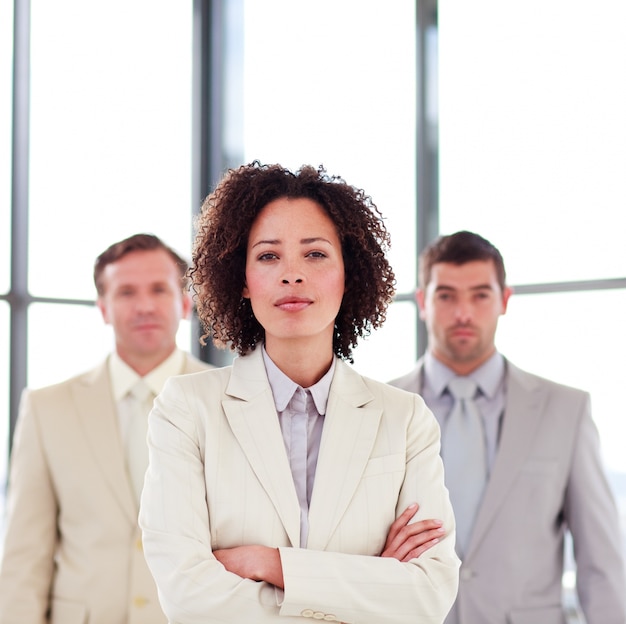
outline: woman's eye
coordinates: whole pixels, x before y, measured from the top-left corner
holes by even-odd
[[[258,257],[259,260],[262,261],[272,260],[277,258],[277,255],[271,252],[265,252]]]
[[[309,257],[320,258],[325,258],[326,256],[326,254],[320,251],[313,251],[306,255]]]

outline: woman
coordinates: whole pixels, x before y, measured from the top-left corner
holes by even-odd
[[[155,403],[149,423],[150,464],[146,477],[140,515],[146,558],[156,580],[164,610],[171,621],[183,624],[218,622],[250,623],[301,622],[303,617],[353,623],[442,623],[456,595],[459,563],[454,551],[454,520],[444,485],[437,424],[420,397],[360,376],[346,363],[359,337],[382,324],[394,287],[394,276],[384,254],[389,238],[377,209],[365,194],[319,168],[303,167],[295,174],[277,165],[263,166],[256,162],[229,172],[205,202],[198,221],[191,273],[199,317],[216,344],[229,346],[239,354],[231,367],[171,379]]]

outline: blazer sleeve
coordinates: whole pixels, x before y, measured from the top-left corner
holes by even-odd
[[[53,576],[54,555],[57,544],[56,520],[58,509],[48,469],[40,430],[33,400],[28,390],[22,396],[12,452],[8,490],[6,527],[3,556],[0,571],[0,621],[9,624],[27,622],[31,624],[44,624],[47,620],[50,590]]]
[[[206,624],[210,622],[246,622],[265,623],[276,606],[275,590],[272,586],[243,579],[225,569],[212,553],[212,528],[209,521],[203,459],[200,438],[189,402],[195,399],[183,390],[176,379],[170,379],[156,398],[149,419],[148,435],[149,463],[145,478],[140,507],[139,522],[143,537],[144,554],[159,591],[159,598],[163,610],[169,620],[182,624]],[[216,395],[212,397],[212,407],[219,409],[220,388],[215,387]],[[246,493],[233,493],[235,501]]]
[[[626,584],[620,539],[621,534],[617,509],[602,465],[598,432],[592,420],[589,394],[584,393],[579,410],[578,427],[564,507],[565,519],[572,534],[577,571],[577,589],[579,600],[588,624],[623,624],[626,620]]]
[[[414,413],[399,418],[406,430],[406,473],[397,503],[396,515],[413,502],[425,501],[418,518],[437,517],[443,520],[449,534],[420,558],[404,564],[395,560],[371,556],[294,548],[279,545],[285,579],[285,595],[270,584],[243,579],[227,571],[212,555],[212,542],[219,527],[210,527],[205,479],[220,479],[219,475],[204,475],[201,436],[220,435],[217,431],[198,432],[193,413],[199,407],[188,403],[199,400],[189,394],[189,380],[185,392],[177,379],[171,379],[157,399],[150,415],[148,436],[150,459],[143,492],[139,520],[143,533],[146,559],[156,581],[163,609],[170,619],[181,624],[206,624],[210,622],[303,623],[303,616],[345,622],[367,624],[442,623],[456,596],[459,562],[454,552],[454,521],[443,479],[443,470],[439,455],[439,429],[433,417],[418,397],[404,393],[403,406],[413,405]],[[232,492],[233,516],[246,507],[236,499],[248,496],[245,492]],[[220,410],[219,400],[213,398],[215,409]],[[210,396],[211,388],[204,388],[204,397]],[[223,419],[220,426],[229,426]],[[254,517],[246,521],[254,524]]]

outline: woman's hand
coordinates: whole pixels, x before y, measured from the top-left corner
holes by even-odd
[[[418,557],[438,542],[444,534],[441,520],[430,519],[409,523],[419,508],[417,504],[413,504],[404,511],[390,527],[384,548],[380,556],[395,558],[402,562],[407,562],[412,559]]]
[[[257,545],[248,545],[237,547],[212,551],[215,558],[229,571],[243,578],[258,581],[265,581],[280,588],[284,588],[284,581],[280,556],[278,549]]]

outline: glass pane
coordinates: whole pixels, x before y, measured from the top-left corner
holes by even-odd
[[[0,410],[1,417],[0,418],[0,555],[2,550],[2,543],[5,501],[6,485],[8,462],[9,432],[9,331],[9,307],[4,301],[0,301],[0,333],[3,337],[0,350],[0,404],[2,407]]]
[[[192,3],[175,1],[123,0],[95,3],[78,0],[32,0],[32,31],[30,219],[30,290],[33,295],[90,299],[94,296],[91,272],[95,256],[113,242],[140,231],[156,233],[182,253],[189,256],[191,232],[191,29]]]
[[[626,204],[626,90],[623,76],[626,63],[626,2],[599,0],[592,5],[564,0],[513,2],[482,0],[475,2],[439,2],[440,201],[442,233],[465,228],[482,233],[499,247],[507,261],[511,283],[535,283],[625,276],[622,215]]]
[[[244,159],[270,163],[277,162],[294,169],[303,164],[324,165],[330,174],[340,175],[350,184],[365,189],[387,219],[393,245],[390,259],[396,271],[399,291],[410,291],[415,286],[415,217],[416,55],[415,42],[416,22],[414,2],[383,3],[372,0],[321,0],[317,2],[294,2],[290,0],[246,0],[245,5],[244,88]]]
[[[626,437],[626,410],[623,399],[624,371],[622,363],[626,347],[626,333],[622,331],[624,311],[626,307],[626,290],[609,290],[605,291],[532,295],[513,295],[506,315],[501,319],[498,337],[498,348],[515,364],[532,372],[565,384],[585,389],[591,393],[594,417],[600,432],[603,455],[608,473],[619,504],[626,545],[626,456],[623,451]]]
[[[411,302],[394,302],[389,308],[386,321],[382,328],[372,333],[370,337],[362,339],[353,353],[355,369],[364,375],[385,382],[407,373],[415,364],[417,356],[417,339],[416,335],[417,319],[417,306]]]
[[[104,359],[114,346],[114,337],[110,326],[104,324],[99,310],[94,306],[51,304],[32,304],[29,309],[28,387],[36,388],[59,382],[94,367]],[[177,342],[180,348],[189,350],[191,342],[191,329],[189,321],[182,321],[177,336]]]
[[[10,272],[11,192],[12,163],[11,158],[12,134],[12,117],[13,27],[13,2],[0,2],[0,9],[0,293],[5,293],[9,290]]]

